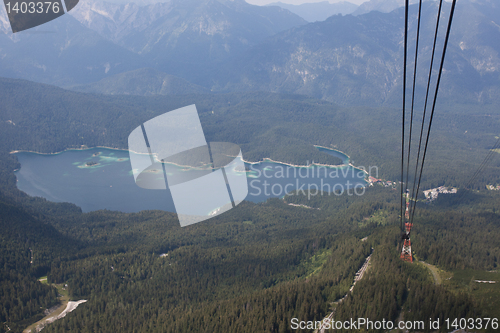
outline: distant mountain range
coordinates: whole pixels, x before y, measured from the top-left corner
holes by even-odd
[[[331,3],[327,1],[321,1],[323,2],[306,3],[298,5],[287,4],[282,2],[275,2],[266,6],[278,6],[282,8],[286,9],[310,22],[323,21],[329,17],[333,15],[341,14],[345,15],[353,13],[358,7],[358,6],[349,2],[345,1],[335,3]]]
[[[16,34],[11,34],[5,10],[0,10],[0,76],[25,79],[64,86],[94,82],[115,74],[146,67],[153,67],[158,70],[192,79],[216,63],[221,63],[229,58],[234,57],[276,33],[307,22],[295,14],[278,7],[263,7],[251,5],[242,0],[176,0],[144,6],[135,4],[119,5],[93,0],[83,1],[68,15],[28,31]]]
[[[70,15],[65,15],[59,18],[41,26],[19,33],[11,34],[9,24],[0,24],[0,76],[14,78],[21,78],[38,82],[55,84],[61,86],[79,83],[88,83],[97,81],[104,77],[139,68],[145,67],[144,60],[137,54],[132,52],[101,36],[96,32],[85,27]],[[0,8],[0,22],[5,22],[6,18],[5,11]]]
[[[160,70],[175,75],[183,75],[190,70],[203,71],[209,64],[220,63],[238,55],[269,37],[292,27],[307,24],[305,20],[287,10],[277,7],[264,7],[251,5],[242,0],[175,0],[141,7],[135,4],[122,5],[120,6],[96,0],[88,0],[72,11],[72,15],[85,26],[97,32],[103,37],[135,53],[142,55]]]
[[[304,94],[342,104],[382,105],[387,104],[396,105],[401,101],[403,52],[404,9],[400,8],[390,13],[383,13],[376,11],[361,15],[333,16],[324,21],[296,27],[272,37],[245,53],[244,57],[235,60],[229,72],[229,79],[225,78],[220,87],[244,90],[263,90]],[[449,100],[462,103],[500,103],[500,13],[498,5],[488,0],[463,1],[457,6],[440,93],[440,101]],[[423,8],[417,88],[418,97],[422,100],[429,66],[438,2],[425,2]],[[450,3],[445,3],[441,22],[438,57],[439,62],[450,7]],[[418,4],[410,7],[410,45],[415,45]],[[409,49],[409,73],[412,74],[414,51],[414,46]]]
[[[288,10],[275,6],[252,6],[241,0],[177,0],[145,6],[134,4],[118,5],[90,0],[80,4],[70,14],[40,27],[18,34],[0,33],[0,76],[27,79],[77,89],[81,91],[111,94],[136,94],[141,95],[237,91],[265,91],[303,94],[345,105],[398,105],[401,99],[404,10],[399,8],[389,13],[383,13],[377,10],[358,15],[332,16],[324,21],[309,23]],[[488,0],[462,0],[457,6],[439,100],[475,104],[500,103],[500,12],[498,3]],[[417,94],[421,101],[427,75],[438,2],[427,0],[424,4]],[[410,45],[414,45],[418,5],[410,7]],[[440,46],[442,43],[450,4],[445,2],[442,20]],[[0,10],[0,27],[5,33],[7,24],[5,13]],[[357,11],[361,9],[381,2],[373,0],[359,7]],[[414,47],[410,49],[409,73],[411,73]],[[399,0],[392,4],[399,7]]]

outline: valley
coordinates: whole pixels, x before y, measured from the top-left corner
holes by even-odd
[[[241,145],[246,160],[257,161],[266,157],[298,165],[313,161],[328,164],[345,164],[345,157],[334,157],[318,151],[314,144],[346,151],[354,165],[377,165],[380,175],[375,178],[397,179],[397,168],[391,160],[391,150],[373,148],[391,146],[391,110],[377,109],[379,120],[365,118],[375,109],[347,108],[301,96],[256,93],[252,94],[198,95],[172,97],[106,96],[87,95],[15,80],[3,80],[4,87],[17,86],[16,95],[3,94],[2,99],[11,105],[1,120],[2,163],[1,214],[4,225],[15,219],[22,236],[26,223],[35,224],[26,244],[23,237],[4,238],[6,260],[23,256],[23,250],[34,249],[33,265],[26,254],[24,271],[28,279],[20,283],[37,285],[39,274],[46,274],[50,283],[67,283],[71,299],[87,299],[88,303],[76,310],[77,316],[68,315],[43,329],[48,332],[85,325],[104,332],[122,324],[127,332],[140,323],[141,330],[179,331],[184,327],[202,325],[213,331],[264,331],[290,322],[292,316],[320,320],[328,315],[330,302],[349,294],[334,316],[342,318],[352,311],[372,318],[393,317],[412,303],[413,295],[402,292],[400,304],[389,313],[362,312],[358,302],[380,302],[363,281],[372,279],[377,288],[413,277],[427,294],[443,293],[458,305],[474,301],[444,289],[437,292],[427,271],[415,272],[411,265],[397,268],[385,261],[397,257],[397,227],[397,191],[380,186],[369,187],[363,196],[312,196],[302,193],[258,203],[245,202],[226,214],[190,228],[180,228],[174,214],[156,210],[131,213],[103,210],[85,213],[77,206],[28,196],[17,189],[13,171],[21,166],[11,151],[20,149],[48,153],[85,145],[125,147],[126,136],[136,125],[169,109],[196,102],[208,140],[234,142]],[[453,205],[455,200],[442,193],[430,207],[420,201],[414,249],[419,258],[445,269],[495,269],[498,245],[492,236],[499,227],[495,205],[499,193],[483,189],[479,197],[470,195],[458,208],[467,212],[465,221],[451,229],[435,223],[464,218]],[[460,188],[468,180],[467,159],[472,171],[488,148],[491,135],[482,131],[496,128],[496,122],[469,121],[459,116],[450,124],[445,117],[437,123],[441,130],[436,132],[437,150],[429,156],[430,173],[424,181],[430,187],[444,181]],[[372,267],[352,295],[348,293],[355,275],[370,252],[375,247]],[[75,150],[86,153],[90,161],[119,160],[118,150]],[[31,321],[40,320],[26,312],[25,320],[8,320],[9,328],[26,328]],[[24,91],[39,98],[32,109],[28,108],[30,98],[22,97],[24,108],[15,101]],[[384,272],[402,268],[410,275],[388,278]],[[463,244],[459,238],[482,223],[474,237]],[[463,162],[454,166],[441,160],[448,154],[454,159],[464,155]],[[442,248],[450,238],[456,238],[457,253]],[[263,322],[258,319],[279,305],[280,313]],[[215,311],[217,316],[235,320],[209,322],[206,314]],[[54,102],[62,97],[72,104],[71,113]],[[414,317],[448,314],[451,308],[443,308],[432,314],[418,312]],[[52,113],[50,123],[37,120],[48,108]],[[492,166],[482,177],[490,182],[498,167]],[[96,310],[108,318],[130,318],[103,321],[92,315]],[[57,302],[56,295],[44,286],[49,303]],[[492,311],[485,302],[473,311]],[[201,303],[191,314],[182,309]],[[475,140],[463,139],[464,127]],[[246,309],[244,318],[233,309]],[[480,262],[470,257],[471,253],[484,259]],[[168,257],[159,259],[157,253],[169,253]],[[149,321],[136,321],[147,313]],[[482,212],[493,211],[487,219]],[[94,195],[102,191],[94,187]],[[292,294],[294,301],[287,301]]]

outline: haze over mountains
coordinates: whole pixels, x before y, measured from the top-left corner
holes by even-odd
[[[303,18],[309,22],[322,21],[333,15],[341,14],[345,15],[353,13],[358,7],[358,6],[349,2],[345,1],[335,3],[331,3],[327,1],[320,1],[322,2],[306,3],[298,5],[293,5],[281,2],[275,2],[266,6],[278,6],[288,10],[295,14],[296,14]]]
[[[358,15],[332,16],[324,21],[309,23],[287,10],[276,6],[252,6],[241,0],[176,0],[144,6],[135,4],[119,5],[91,0],[81,2],[72,13],[38,28],[14,35],[8,32],[0,35],[0,76],[26,79],[91,92],[145,95],[179,93],[182,89],[161,88],[165,82],[176,82],[190,92],[201,90],[218,92],[262,90],[266,91],[304,94],[346,105],[394,105],[400,101],[402,66],[402,44],[404,11],[400,8],[388,13],[376,11]],[[497,4],[489,0],[465,1],[458,3],[446,62],[440,99],[479,104],[498,102],[500,63],[500,13]],[[438,2],[429,1],[424,3],[422,34],[419,64],[428,68]],[[411,7],[410,44],[415,39],[417,4]],[[418,91],[423,92],[427,70],[422,70],[418,80]],[[355,13],[364,8],[376,8],[380,1],[371,0],[358,8]],[[8,26],[3,10],[0,16],[0,29],[7,32]],[[443,18],[440,43],[442,43],[446,22]],[[33,43],[41,52],[32,54]],[[446,2],[443,16],[448,14],[449,6]],[[390,6],[400,5],[397,0]]]
[[[0,11],[2,33],[0,37],[0,76],[19,78],[60,85],[93,82],[113,74],[150,66],[154,64],[156,68],[171,74],[177,72],[183,73],[206,68],[208,64],[217,63],[237,54],[276,33],[307,22],[289,11],[275,7],[262,7],[250,5],[242,1],[228,1],[174,0],[168,3],[159,3],[147,6],[132,4],[122,6],[96,1],[81,2],[71,13],[75,16],[67,15],[37,28],[18,34],[11,34],[5,11]],[[27,50],[40,49],[36,55]]]
[[[97,1],[86,1],[72,15],[87,27],[96,31],[102,36],[131,51],[143,55],[165,69],[176,69],[178,65],[189,66],[223,61],[257,44],[270,36],[295,26],[306,24],[304,20],[288,11],[277,7],[263,7],[251,5],[242,0],[173,0],[169,2],[140,7],[134,4],[118,6]]]
[[[108,76],[135,69],[145,67],[145,61],[138,55],[125,49],[101,36],[96,32],[86,28],[70,15],[64,15],[56,20],[25,32],[13,34],[3,24],[3,30],[0,34],[0,76],[14,78],[19,78],[62,86],[71,84],[93,82]],[[0,20],[6,19],[5,11],[0,11]]]
[[[234,68],[241,68],[240,72],[232,76],[232,86],[241,89],[262,89],[274,91],[300,93],[344,104],[380,105],[387,103],[394,104],[400,101],[403,54],[402,45],[404,10],[401,8],[390,13],[373,12],[357,16],[332,16],[325,21],[294,28],[271,38],[246,53],[244,57],[235,61]],[[499,55],[500,47],[499,11],[489,1],[467,2],[463,1],[457,10],[446,61],[440,98],[453,98],[456,102],[487,103],[498,100],[500,61]],[[417,82],[420,93],[424,89],[430,60],[437,2],[425,2],[423,8],[423,16],[421,46],[419,53],[421,70]],[[439,51],[442,47],[447,20],[443,18],[440,29]],[[410,15],[410,31],[416,31],[416,15]],[[414,48],[410,49],[409,71],[413,69]],[[410,34],[410,45],[414,45],[414,35]],[[445,4],[444,14],[449,12],[449,4]],[[412,5],[411,12],[416,13],[417,7]],[[441,57],[441,50],[436,54]]]
[[[90,93],[96,93],[112,95],[139,95],[143,96],[154,95],[174,95],[207,93],[211,91],[204,87],[193,84],[184,79],[160,72],[150,68],[144,68],[119,74],[106,78],[94,83],[74,87],[75,90]]]
[[[368,13],[372,11],[377,11],[385,13],[388,13],[392,11],[405,5],[405,0],[370,0],[361,4],[353,13],[353,15],[359,15]],[[415,4],[419,2],[419,0],[410,0],[409,3],[411,4]],[[432,0],[423,0],[426,1],[434,1]]]

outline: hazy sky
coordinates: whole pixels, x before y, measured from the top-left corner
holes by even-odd
[[[295,4],[295,5],[305,3],[309,3],[325,1],[326,0],[246,0],[246,2],[257,5],[264,5],[275,2],[279,2],[280,1],[284,3]],[[347,1],[358,5],[368,0],[329,0],[330,3],[334,3],[338,2]]]

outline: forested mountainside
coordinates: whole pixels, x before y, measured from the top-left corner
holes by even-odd
[[[498,159],[492,163],[474,186],[484,190],[469,193],[459,204],[453,195],[442,195],[431,205],[419,200],[412,239],[416,258],[438,266],[444,281],[438,286],[425,266],[399,261],[399,194],[390,187],[376,186],[368,188],[364,196],[289,196],[259,204],[245,202],[226,214],[188,228],[179,228],[173,213],[150,211],[131,214],[107,211],[84,213],[75,205],[51,203],[39,198],[32,198],[16,189],[13,170],[20,167],[10,150],[21,149],[43,152],[54,152],[73,147],[105,145],[125,148],[128,131],[154,116],[191,103],[197,104],[207,140],[233,142],[241,145],[250,159],[270,156],[274,159],[300,162],[320,158],[313,145],[336,146],[350,155],[354,164],[379,165],[382,175],[398,174],[394,150],[386,149],[396,142],[396,110],[340,107],[330,103],[301,96],[263,93],[237,93],[221,95],[189,95],[172,97],[104,96],[70,92],[59,88],[20,80],[2,79],[0,115],[0,220],[2,224],[1,332],[19,332],[43,316],[43,311],[57,303],[56,285],[67,285],[66,291],[72,300],[88,300],[69,315],[46,327],[45,331],[114,332],[118,326],[123,332],[189,332],[201,327],[205,332],[291,332],[290,319],[321,320],[334,310],[337,318],[368,315],[373,318],[443,318],[449,316],[498,316],[499,289],[494,285],[478,285],[476,279],[497,279],[500,248],[495,236],[499,232],[498,192],[485,191],[481,183],[498,180]],[[442,114],[433,138],[435,150],[431,155],[425,186],[436,186],[445,182],[463,186],[495,140],[498,119],[495,113],[464,114],[470,111],[457,108],[455,117],[450,121],[448,111]],[[355,275],[373,250],[373,257],[367,275],[348,293]],[[420,304],[436,303],[436,297],[447,300],[430,310]],[[339,163],[325,155],[325,163]],[[36,280],[46,275],[48,285]]]
[[[488,290],[490,298],[484,298],[484,291],[471,280],[461,280],[461,274],[474,270],[476,277],[483,272],[497,269],[500,249],[494,235],[500,231],[500,219],[496,209],[487,216],[473,204],[462,206],[462,211],[453,213],[438,204],[432,207],[420,207],[416,218],[414,247],[416,258],[437,265],[450,274],[447,284],[435,285],[429,271],[419,263],[410,264],[399,261],[398,201],[394,191],[381,187],[369,188],[363,197],[319,196],[313,204],[304,196],[295,196],[297,201],[321,206],[320,211],[291,206],[277,198],[263,204],[244,203],[239,208],[205,223],[180,229],[171,213],[147,212],[132,214],[103,211],[84,214],[76,212],[69,206],[19,198],[17,213],[6,214],[8,205],[1,205],[1,216],[12,222],[15,216],[38,215],[39,230],[56,228],[49,234],[53,241],[42,235],[28,245],[34,254],[32,265],[26,248],[16,262],[22,267],[15,269],[26,281],[10,277],[10,284],[2,283],[9,296],[18,291],[21,297],[15,304],[31,316],[38,311],[29,308],[31,297],[17,289],[23,284],[38,286],[48,297],[39,306],[51,306],[55,293],[48,287],[41,287],[35,279],[48,272],[48,283],[65,283],[72,300],[89,300],[70,315],[46,327],[46,331],[113,332],[118,325],[124,331],[165,332],[188,332],[199,326],[202,332],[223,332],[234,330],[245,332],[291,332],[290,319],[321,320],[335,308],[337,319],[367,316],[374,321],[383,318],[394,320],[402,313],[406,319],[488,316],[498,316],[498,289]],[[349,292],[355,274],[373,250],[372,260],[366,276]],[[24,321],[7,311],[5,317],[9,327],[21,329],[29,320]],[[19,245],[2,242],[11,251]],[[347,294],[347,298],[337,305],[332,303]],[[23,237],[29,229],[23,228],[18,236]],[[48,246],[52,247],[45,257],[41,255]],[[440,306],[426,307],[437,302]],[[39,266],[38,271],[29,267]]]
[[[211,142],[232,142],[241,146],[245,159],[249,161],[259,161],[265,158],[301,165],[314,162],[340,165],[340,160],[316,150],[313,145],[335,148],[348,154],[351,158],[351,163],[357,166],[376,167],[380,178],[394,181],[399,178],[400,169],[396,162],[399,148],[399,113],[398,109],[357,107],[348,108],[302,96],[264,93],[240,93],[208,95],[153,96],[149,97],[127,96],[102,96],[70,92],[59,88],[18,80],[0,79],[0,96],[3,102],[0,108],[0,133],[5,175],[3,179],[14,179],[11,171],[19,167],[9,152],[16,150],[26,150],[47,153],[59,152],[68,148],[79,148],[83,145],[90,147],[102,146],[126,148],[129,133],[140,124],[158,115],[187,105],[196,104],[207,140]],[[428,189],[446,184],[450,186],[464,186],[475,172],[477,165],[488,153],[495,143],[500,117],[494,108],[472,108],[458,105],[451,110],[437,112],[429,147],[423,184]],[[499,183],[498,176],[499,160],[494,158],[474,184],[476,190],[486,185]]]

